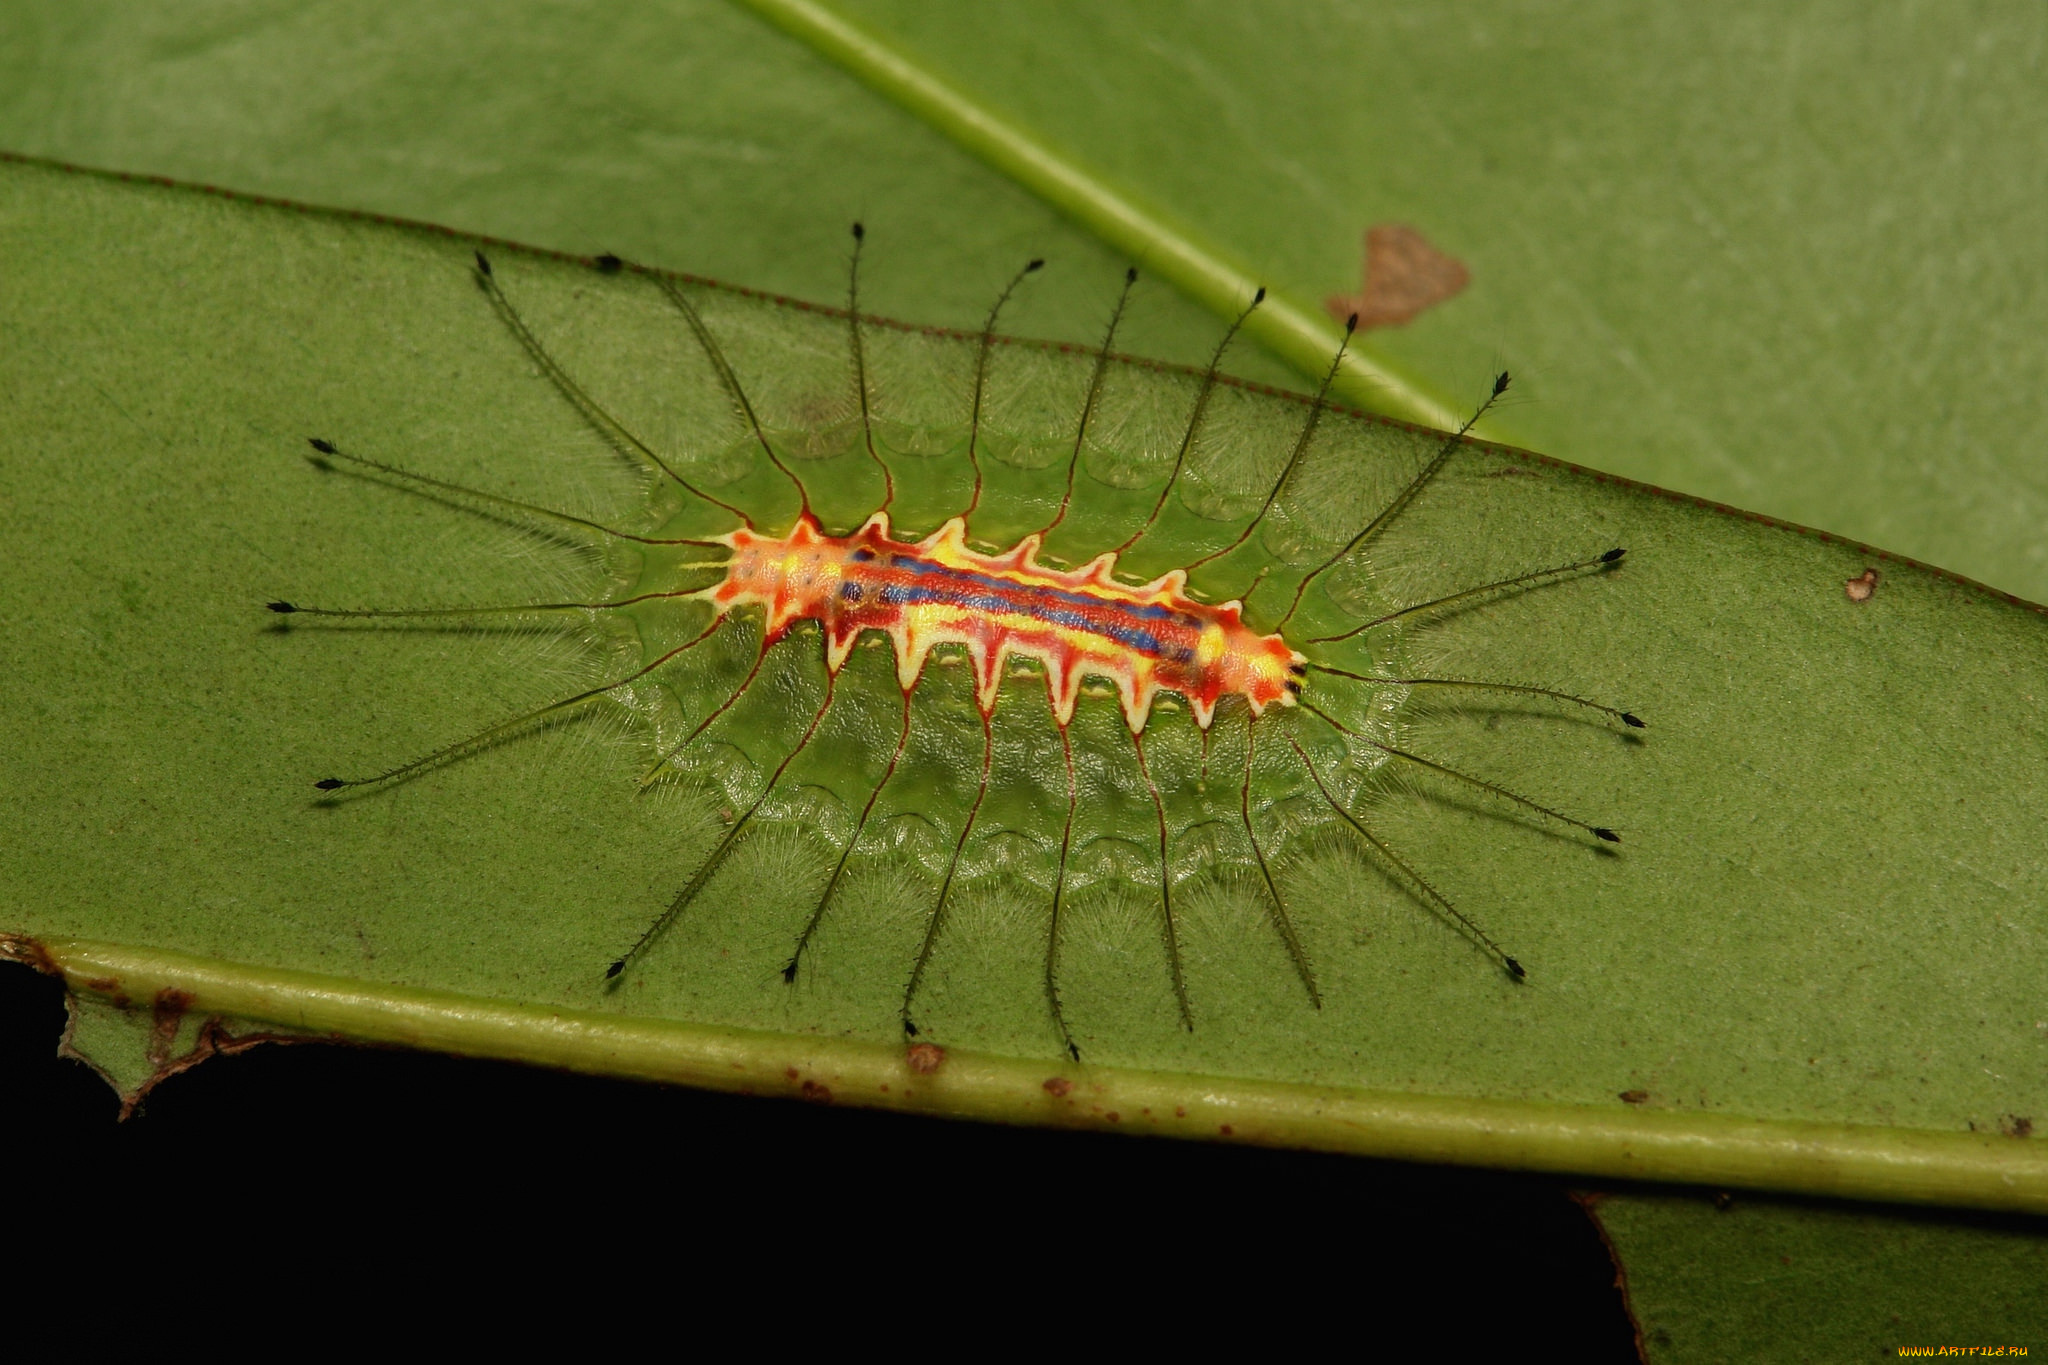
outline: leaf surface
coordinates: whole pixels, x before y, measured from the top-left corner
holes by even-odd
[[[2041,1294],[2043,1256],[2038,1228],[2028,1219],[1941,1218],[1911,1211],[1855,1209],[1799,1201],[1667,1192],[1594,1199],[1589,1207],[1626,1271],[1626,1293],[1644,1358],[1653,1365],[1745,1359],[1870,1359],[1967,1348],[2029,1349],[2048,1325]]]
[[[6,299],[13,487],[5,665],[26,711],[7,734],[9,929],[76,948],[83,979],[99,944],[122,944],[137,1000],[180,985],[150,950],[247,965],[236,991],[312,974],[328,982],[319,1018],[223,997],[195,1009],[383,1036],[390,992],[707,1029],[760,1062],[810,1035],[852,1074],[902,1066],[895,1013],[920,906],[887,878],[870,883],[811,985],[784,986],[779,970],[824,853],[793,810],[749,841],[706,903],[614,994],[598,971],[695,863],[720,817],[701,786],[633,796],[638,753],[621,730],[579,726],[500,746],[360,800],[316,805],[310,777],[423,750],[582,678],[605,655],[530,634],[269,630],[259,604],[315,577],[328,594],[471,599],[555,574],[551,558],[432,501],[309,469],[297,455],[309,430],[517,491],[589,466],[590,439],[476,293],[461,240],[19,165],[7,168],[6,251],[41,262]],[[1474,447],[1456,457],[1375,566],[1393,585],[1468,582],[1584,547],[1628,546],[1623,572],[1464,612],[1415,642],[1431,659],[1622,699],[1653,722],[1647,743],[1525,708],[1457,706],[1412,718],[1433,753],[1573,809],[1607,812],[1628,838],[1616,857],[1453,794],[1392,790],[1371,805],[1378,828],[1531,966],[1531,985],[1516,988],[1337,840],[1290,873],[1322,977],[1325,1008],[1310,1010],[1268,925],[1228,893],[1190,909],[1188,967],[1199,1027],[1181,1031],[1143,903],[1103,901],[1075,942],[1072,990],[1093,1076],[1155,1099],[1193,1084],[1274,1113],[1270,1141],[1371,1128],[1328,1095],[1406,1095],[1475,1131],[1527,1104],[1568,1113],[1528,1143],[1430,1150],[1552,1167],[1635,1171],[1658,1138],[1739,1153],[1742,1122],[1857,1125],[1903,1171],[1939,1148],[1946,1175],[1891,1193],[1992,1203],[2033,1200],[2043,1165],[1997,1125],[2040,1109],[2038,784],[2043,736],[2030,686],[2045,646],[2040,614],[1927,570],[1891,562],[1867,603],[1845,593],[1866,553],[1531,458]],[[994,1089],[1037,1114],[1058,1055],[1037,975],[1044,914],[1030,877],[992,881],[933,966],[932,1034],[966,1054],[1022,1060]],[[661,354],[644,286],[517,253],[501,266],[597,392],[620,393]],[[1330,418],[1332,450],[1370,461],[1429,443],[1364,419]],[[530,1031],[499,1050],[601,1068],[610,1052]],[[734,297],[764,336],[802,347],[816,316]],[[1763,1163],[1734,1172],[1743,1180],[1837,1189],[1816,1167]],[[1173,373],[1118,367],[1118,402],[1139,404]],[[1031,684],[1007,710],[1028,731]]]
[[[821,7],[987,110],[1294,296],[1313,301],[1359,288],[1361,235],[1372,223],[1410,223],[1470,267],[1472,287],[1409,325],[1372,334],[1366,347],[1381,366],[1441,395],[1479,389],[1489,360],[1527,379],[1535,399],[1496,421],[1501,437],[1619,473],[1878,543],[2036,599],[2048,598],[2048,556],[2037,530],[2048,511],[2038,395],[2048,388],[2048,258],[2038,166],[2048,153],[2048,90],[2039,79],[2048,25],[2034,8],[1869,17],[1846,8],[1747,6],[1646,16],[1632,5],[1581,5],[1564,14],[1517,5],[1315,4],[1273,11],[1224,3],[1001,7],[991,14],[910,0],[837,0]],[[801,0],[759,0],[764,12],[809,9]]]
[[[1472,267],[1474,285],[1454,301],[1368,340],[1382,366],[1459,407],[1504,363],[1539,400],[1504,414],[1500,436],[1594,466],[1879,543],[2037,600],[2048,597],[2037,395],[2048,388],[2038,176],[2048,121],[2037,71],[2048,30],[2032,8],[1991,10],[1962,25],[1934,12],[1867,23],[1829,8],[1742,7],[1642,21],[1634,9],[1307,5],[1276,14],[1219,4],[956,8],[873,1],[829,10],[1159,216],[1309,303],[1359,287],[1359,237],[1370,223],[1409,222]],[[1036,252],[1059,267],[1012,323],[1021,333],[1090,342],[1123,258],[788,38],[718,0],[633,7],[594,24],[577,10],[536,3],[472,14],[359,0],[314,8],[278,4],[142,15],[111,5],[13,6],[1,20],[0,147],[404,216],[583,253],[603,250],[807,298],[838,296],[844,223],[859,216],[875,227],[874,304],[883,313],[971,327],[986,304],[981,279]],[[1198,364],[1211,326],[1191,303],[1156,296],[1131,319],[1133,351]],[[1281,380],[1287,367],[1244,351],[1236,365],[1251,378]]]
[[[2038,598],[2048,595],[2039,538],[2040,277],[2038,15],[1872,26],[1821,10],[1661,18],[1644,31],[1637,15],[1417,9],[978,11],[972,33],[945,10],[862,3],[839,8],[873,35],[1159,212],[1308,300],[1358,286],[1357,235],[1368,222],[1410,221],[1474,268],[1468,293],[1371,343],[1382,362],[1454,394],[1485,383],[1474,356],[1504,360],[1541,402],[1509,411],[1503,434],[1590,463],[1873,539]],[[1056,265],[1005,325],[1084,344],[1096,338],[1122,260],[824,64],[720,3],[677,4],[588,17],[548,6],[497,7],[487,24],[455,12],[364,3],[140,16],[112,6],[11,7],[1,19],[0,146],[390,213],[586,252],[605,249],[806,297],[839,296],[846,220],[870,221],[869,306],[906,318],[975,326],[991,279],[1040,252]],[[1941,1090],[1998,1084],[1917,1003],[1865,1088],[1898,1084],[1902,1056],[1942,1072]],[[1214,322],[1168,293],[1142,293],[1125,332],[1132,351],[1200,363]],[[1946,689],[1946,654],[1877,684],[1809,699],[1861,720],[1872,753],[1916,719],[1882,714],[1901,689]],[[1942,877],[1892,886],[1939,926],[1955,876],[2033,915],[2039,887],[1967,853]],[[1933,788],[1865,786],[1854,769],[1803,799],[1830,810],[1875,796],[1897,802],[1907,845],[1944,826]],[[1800,1025],[1813,1006],[1792,968],[1755,983],[1753,1013]],[[1845,853],[1820,899],[1881,884],[1898,866]],[[1972,978],[1984,935],[1963,933],[1933,975]],[[1241,345],[1233,369],[1292,384],[1282,362]],[[1974,1100],[1935,1117],[1937,1127],[1997,1120]],[[1687,1232],[1622,1248],[1684,1260]],[[1735,697],[1771,680],[1731,665],[1721,680]],[[1708,954],[1701,971],[1737,982],[1749,964]],[[34,377],[61,387],[92,367],[67,360]],[[104,577],[107,559],[79,546],[73,572]],[[203,1018],[175,1027],[173,1052],[195,1045]],[[1695,985],[1679,982],[1663,1008],[1690,1009]],[[1733,735],[1744,712],[1731,700],[1715,717]],[[1759,870],[1756,885],[1828,859]],[[132,849],[101,868],[121,886]],[[246,895],[210,869],[217,897]],[[1952,798],[1998,804],[1989,785]],[[1938,947],[1903,942],[1899,962]],[[155,1065],[137,1042],[132,1075]],[[1959,744],[1995,732],[1957,725]],[[1755,816],[1785,819],[1798,797]]]

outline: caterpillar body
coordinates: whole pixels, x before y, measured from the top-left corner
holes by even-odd
[[[993,713],[1012,656],[1035,658],[1045,667],[1052,715],[1061,727],[1071,724],[1084,675],[1113,682],[1132,732],[1143,733],[1156,692],[1174,691],[1186,698],[1197,724],[1207,729],[1224,694],[1241,695],[1257,717],[1268,705],[1293,703],[1307,661],[1278,634],[1259,634],[1243,623],[1241,601],[1208,605],[1185,595],[1186,573],[1177,569],[1138,587],[1115,580],[1116,554],[1111,551],[1072,571],[1036,563],[1041,538],[1033,534],[1001,554],[980,554],[967,545],[965,519],[954,518],[918,543],[892,541],[887,513],[878,513],[850,537],[830,537],[807,512],[785,536],[770,537],[742,528],[719,539],[733,552],[723,581],[701,593],[721,614],[746,605],[764,610],[767,644],[778,642],[796,620],[816,620],[825,627],[828,667],[836,675],[863,631],[881,631],[894,647],[899,681],[906,691],[914,688],[934,646],[951,643],[965,648],[974,670],[976,703],[984,714]]]

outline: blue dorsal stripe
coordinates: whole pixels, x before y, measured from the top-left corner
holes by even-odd
[[[914,584],[885,584],[876,595],[883,605],[913,605],[923,603],[937,603],[967,610],[997,614],[1022,614],[1033,620],[1063,626],[1109,640],[1148,657],[1184,662],[1193,656],[1185,646],[1167,645],[1155,632],[1136,625],[1102,624],[1078,612],[1055,606],[1023,613],[1007,594],[988,592],[971,592]],[[1098,606],[1093,599],[1082,599]]]
[[[1159,621],[1199,630],[1205,623],[1199,618],[1163,605],[1118,602],[1048,586],[1019,584],[1012,581],[919,560],[899,560],[891,567],[921,576],[942,579],[993,592],[1028,592],[1035,598],[1041,598],[1071,606],[1113,610],[1140,620]]]

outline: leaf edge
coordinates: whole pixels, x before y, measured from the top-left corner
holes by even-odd
[[[1219,1141],[1389,1159],[2009,1212],[2048,1213],[2048,1149],[2004,1135],[1885,1127],[1353,1089],[1029,1059],[639,1018],[378,983],[87,939],[0,934],[0,955],[61,978],[74,996],[84,993],[118,1004],[175,999],[183,1011],[281,1026],[304,1035],[517,1062],[626,1079],[969,1120]]]

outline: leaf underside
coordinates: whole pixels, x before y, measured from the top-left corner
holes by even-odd
[[[2039,1339],[2048,1320],[2040,1298],[2042,1251],[2038,1219],[1933,1215],[1920,1211],[1697,1191],[1639,1191],[1583,1199],[1624,1271],[1623,1287],[1644,1359],[1658,1365],[1735,1360],[1896,1358],[1907,1347],[1961,1354],[1960,1342],[2005,1347],[2008,1354]]]
[[[607,994],[600,969],[674,894],[722,822],[713,789],[683,781],[635,794],[648,739],[688,690],[646,700],[649,716],[558,726],[351,801],[316,805],[312,777],[389,765],[580,683],[630,641],[617,632],[269,630],[261,602],[298,593],[350,604],[498,600],[613,566],[405,491],[310,469],[300,454],[312,433],[514,495],[617,499],[616,466],[499,322],[471,279],[467,244],[443,236],[13,164],[4,173],[6,251],[42,263],[5,297],[12,494],[5,664],[24,711],[5,736],[8,928],[356,981],[619,1016],[895,1046],[904,969],[922,927],[915,836],[859,877],[795,987],[779,972],[824,863],[852,738],[755,834],[621,988]],[[1992,1134],[2041,1109],[2033,997],[2044,901],[2035,845],[2042,625],[2036,613],[1923,568],[1890,562],[1869,602],[1844,593],[1870,554],[1509,452],[1463,449],[1371,561],[1370,591],[1400,601],[1625,544],[1622,570],[1477,607],[1405,638],[1411,663],[1616,699],[1653,722],[1642,744],[1546,707],[1408,704],[1399,722],[1418,748],[1626,832],[1614,856],[1483,801],[1419,784],[1358,794],[1379,832],[1531,968],[1517,988],[1333,830],[1303,839],[1285,880],[1325,1001],[1312,1009],[1253,888],[1228,875],[1189,890],[1182,944],[1197,1028],[1179,1028],[1153,906],[1107,872],[1067,943],[1071,1021],[1103,1075],[1158,1073],[1633,1112],[1873,1125],[1878,1132]],[[1041,987],[1043,845],[995,839],[957,907],[926,984],[932,1036],[965,1053],[1054,1057]],[[654,438],[688,432],[683,343],[645,281],[519,252],[499,255],[527,313],[595,394],[648,408]],[[1122,443],[1082,465],[1085,488],[1143,487],[1144,424],[1175,430],[1191,379],[1120,362],[1111,367]],[[774,346],[811,357],[822,391],[851,392],[819,316],[712,291]],[[1352,456],[1378,487],[1431,448],[1402,429],[1347,416],[1327,434],[1332,471]],[[1016,679],[998,712],[1026,745],[1048,733],[1041,682]],[[948,376],[910,370],[904,411],[950,403]],[[736,733],[721,781],[758,791],[761,760]],[[1230,389],[1254,431],[1302,404]],[[1086,359],[1005,345],[998,360],[1075,366]],[[958,794],[909,813],[943,827]]]

